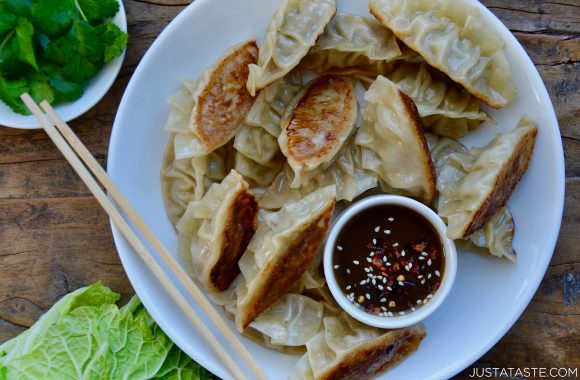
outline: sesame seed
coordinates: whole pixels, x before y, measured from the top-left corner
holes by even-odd
[[[343,249],[343,247],[342,246],[338,246],[336,247],[338,251],[342,251]]]
[[[421,255],[423,256],[427,256],[429,255],[425,252],[421,252]]]
[[[377,244],[377,240],[375,239],[372,240],[373,244]]]
[[[388,311],[390,312],[387,312],[387,314],[389,317],[393,317],[394,316],[392,312]]]
[[[387,279],[385,278],[383,278],[383,283],[387,283]]]
[[[400,315],[405,315],[405,312],[404,311],[400,311],[399,314]]]
[[[373,276],[373,274],[368,273],[367,276],[368,277],[372,278]]]
[[[430,279],[432,277],[431,273],[429,273],[427,278]]]
[[[385,287],[388,289],[386,290],[392,291],[392,288],[389,286]]]
[[[398,283],[400,286],[404,286],[404,283],[400,281]]]
[[[411,307],[411,310],[414,311],[417,309],[415,307]]]
[[[422,304],[426,304],[428,301],[428,300],[426,297],[425,300],[424,298],[422,302],[424,303]]]
[[[394,242],[393,247],[398,247],[399,243],[395,243]]]
[[[379,290],[383,290],[385,288],[381,285],[378,285]]]
[[[418,275],[417,278],[419,279],[423,278],[423,275]]]
[[[366,282],[366,280],[362,280],[360,283],[360,285],[364,285]]]
[[[389,217],[388,220],[388,221],[392,221],[390,222],[394,221],[394,218],[393,217]]]
[[[428,300],[429,299],[433,297],[433,296],[434,295],[430,294],[428,295],[427,296]]]
[[[368,258],[367,256],[366,261],[370,263],[371,261],[372,263],[372,260],[369,256]]]
[[[353,262],[355,265],[359,265],[360,262],[357,260],[353,260]]]
[[[334,269],[338,269],[339,267],[339,265],[334,265]]]
[[[350,269],[348,269],[346,270],[347,274],[350,274],[351,273]]]
[[[409,263],[408,266],[410,270],[412,267],[412,263]]]
[[[365,268],[367,267],[364,268],[365,272],[369,273],[370,272],[369,268]]]
[[[382,231],[386,234],[391,234],[391,230],[387,230],[389,229]]]
[[[417,304],[421,304],[423,302],[421,300],[417,300],[416,302]]]
[[[391,266],[391,263],[390,262],[386,262],[385,265],[387,266]]]
[[[430,258],[427,263],[429,267],[432,263],[432,261]]]
[[[370,300],[370,296],[369,293],[366,293],[365,297],[366,295],[366,298]]]
[[[404,250],[401,251],[401,256],[404,257],[405,255],[406,254]]]
[[[383,256],[383,261],[386,262],[387,262],[387,257],[385,256]]]
[[[439,277],[440,277],[440,273],[437,269],[435,272],[435,275]]]
[[[373,257],[375,254],[376,253],[371,251],[369,255],[369,256]]]
[[[350,290],[351,289],[351,285],[348,285],[346,288],[346,290]]]
[[[377,232],[379,232],[380,228],[380,226],[376,226],[378,227],[375,227],[374,231]]]
[[[349,296],[353,298],[354,298],[354,293],[350,293]]]
[[[406,266],[404,267],[406,271],[410,271],[408,270],[410,269],[408,265],[404,265]]]
[[[425,284],[425,279],[422,279],[421,282],[421,284]]]
[[[376,285],[376,281],[373,277],[372,282],[373,283],[371,284]]]
[[[419,256],[418,259],[420,260],[424,260],[424,257],[423,256]]]
[[[387,311],[387,308],[383,306],[382,305],[381,310],[386,311]]]
[[[381,297],[380,302],[385,302],[388,300],[386,298],[382,298]]]

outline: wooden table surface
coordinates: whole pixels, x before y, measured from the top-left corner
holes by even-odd
[[[80,180],[43,132],[11,129],[0,127],[0,343],[22,332],[56,301],[68,292],[100,280],[127,298],[134,293],[116,253],[107,217]],[[579,259],[580,245],[580,0],[543,1],[539,0],[484,0],[485,4],[511,29],[530,55],[547,87],[558,116],[566,160],[566,197],[562,226],[554,255],[539,289],[525,312],[504,338],[473,366],[482,367],[580,367],[580,307],[578,297],[580,290]],[[111,90],[91,111],[71,123],[72,127],[102,164],[106,164],[109,139],[116,110],[129,79],[144,53],[162,30],[189,2],[185,0],[125,0],[130,38],[126,57],[121,73]]]

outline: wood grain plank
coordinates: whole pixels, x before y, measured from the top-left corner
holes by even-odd
[[[575,0],[556,1],[532,0],[527,1],[497,0],[480,0],[487,7],[512,31],[561,33],[580,33],[580,4]]]
[[[120,263],[112,240],[108,219],[42,131],[22,131],[0,127],[0,277],[0,343],[21,332],[63,295],[79,287],[101,280],[127,298],[133,291]],[[564,217],[555,252],[547,272],[531,303],[513,328],[488,353],[475,363],[476,367],[579,366],[580,325],[578,299],[580,292],[578,247],[580,243],[580,61],[580,2],[576,0],[543,1],[537,0],[482,0],[483,4],[487,6],[513,31],[536,65],[545,83],[557,113],[565,151],[567,180]],[[130,37],[125,61],[119,77],[107,95],[90,111],[72,122],[73,129],[102,163],[106,162],[109,138],[116,111],[131,75],[151,44],[167,25],[190,1],[184,0],[125,0]],[[461,377],[468,378],[466,370]]]

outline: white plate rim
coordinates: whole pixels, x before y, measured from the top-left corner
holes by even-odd
[[[73,120],[83,115],[95,106],[107,93],[114,83],[122,67],[126,53],[126,47],[121,54],[103,67],[95,77],[90,79],[86,86],[83,95],[78,99],[72,102],[61,104],[54,107],[59,116],[66,122]],[[32,130],[41,128],[36,119],[33,115],[22,115],[15,113],[6,105],[0,101],[0,126],[17,129],[28,129]],[[119,10],[112,20],[122,31],[127,32],[127,21],[125,9],[122,0],[118,0],[119,6]],[[3,121],[1,120],[3,112],[10,112],[16,120]],[[95,92],[90,99],[84,98],[87,94],[87,90],[95,86]],[[85,100],[85,104],[81,107],[76,107],[81,100]]]
[[[449,378],[462,371],[482,356],[500,340],[519,318],[536,292],[543,278],[553,254],[559,233],[563,213],[565,186],[563,144],[556,144],[554,153],[558,171],[557,176],[561,180],[554,185],[557,196],[554,206],[558,211],[553,225],[555,232],[549,237],[547,245],[550,249],[550,254],[543,254],[543,259],[539,266],[541,270],[527,288],[525,294],[509,318],[505,322],[487,342],[483,342],[479,349],[472,353],[468,359],[453,363],[442,369],[443,373],[439,372],[433,376],[440,378]],[[117,119],[122,119],[122,111],[128,100],[127,95],[137,82],[133,79],[138,77],[141,70],[152,57],[152,53],[158,45],[162,44],[181,20],[185,19],[199,7],[211,1],[209,0],[196,0],[179,13],[162,32],[153,43],[136,69],[126,89],[120,104],[119,109],[112,132],[109,146],[108,171],[111,176],[115,173],[116,150],[114,147],[118,145],[119,133],[117,126]],[[146,293],[139,282],[133,280],[133,274],[127,273],[134,288],[146,307],[163,330],[179,347],[184,347],[185,343],[180,335],[175,332],[162,317],[154,302]],[[503,32],[525,60],[529,61],[533,68],[530,73],[543,84],[542,79],[524,49],[511,32],[492,12],[481,3],[474,1],[479,8],[484,13],[487,20],[491,20]],[[192,358],[200,364],[220,377],[229,378],[228,374],[223,366],[218,365],[202,356],[192,354]],[[548,100],[550,114],[546,116],[554,126],[559,126],[556,114],[545,85],[540,88],[540,95],[544,100]],[[111,223],[114,240],[118,248],[124,240],[119,230]],[[125,255],[118,251],[124,266]],[[556,132],[561,139],[559,127]]]

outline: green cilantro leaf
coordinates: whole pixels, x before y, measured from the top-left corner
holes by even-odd
[[[119,10],[119,3],[115,0],[75,0],[76,5],[79,9],[79,13],[88,21],[92,23],[99,20],[113,17]]]
[[[45,56],[49,60],[61,65],[64,78],[73,82],[82,83],[94,76],[103,67],[103,58],[104,46],[100,38],[98,31],[85,21],[75,21],[71,29],[67,35],[49,43]]]
[[[6,8],[7,9],[14,14],[20,16],[29,16],[33,2],[32,0],[2,0]]]
[[[127,33],[122,32],[115,24],[110,22],[100,25],[95,29],[101,34],[101,39],[105,45],[104,56],[104,62],[107,63],[118,56],[121,55],[126,45],[128,37]]]
[[[45,69],[48,76],[48,80],[50,85],[54,91],[55,102],[66,102],[73,101],[81,97],[84,91],[83,85],[77,83],[66,80],[58,70],[57,67],[49,66]]]
[[[28,91],[27,82],[25,79],[21,79],[12,81],[6,80],[0,75],[0,99],[10,107],[14,111],[21,114],[25,115],[30,114],[26,107],[24,105],[20,98],[21,94]]]
[[[39,73],[33,73],[28,79],[28,86],[30,90],[30,94],[33,99],[38,103],[43,102],[41,101],[45,100],[50,103],[53,103],[55,95],[53,90],[48,82],[48,78],[47,78]]]
[[[17,42],[19,53],[19,58],[24,62],[29,64],[37,70],[38,70],[38,67],[34,50],[32,37],[34,33],[34,28],[32,24],[25,18],[19,16],[15,30],[16,32],[15,37]]]
[[[8,11],[2,2],[1,4],[0,2],[0,35],[2,35],[13,28],[16,22],[16,16]]]
[[[36,28],[50,37],[57,37],[66,33],[69,29],[76,14],[74,5],[71,1],[55,0],[44,0],[34,4],[31,10],[32,20]]]

